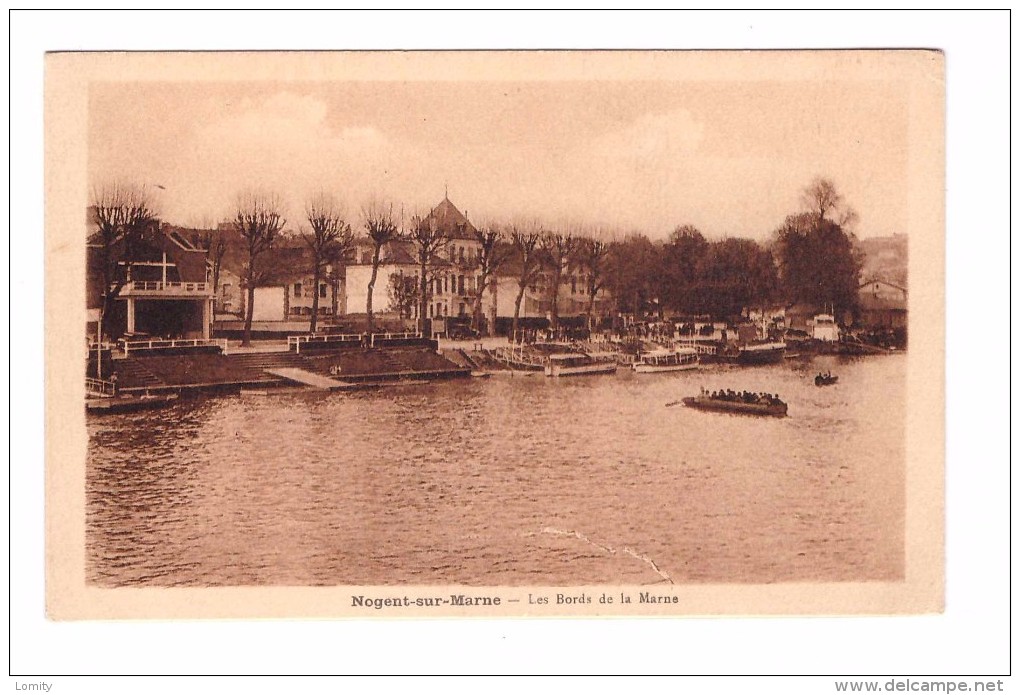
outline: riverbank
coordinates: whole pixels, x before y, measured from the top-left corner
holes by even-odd
[[[293,384],[295,380],[273,373],[281,369],[296,370],[342,383],[356,383],[469,377],[472,370],[450,361],[427,346],[403,346],[372,348],[352,348],[301,353],[283,350],[247,350],[243,352],[129,356],[112,360],[111,365],[118,391],[122,393],[154,393],[170,391],[209,391],[275,387]]]

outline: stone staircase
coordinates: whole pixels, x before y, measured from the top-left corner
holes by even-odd
[[[228,356],[232,366],[245,377],[253,380],[265,377],[267,369],[286,368],[307,368],[306,361],[301,355],[290,352],[256,352],[240,354],[232,354]]]
[[[118,389],[123,390],[154,388],[166,386],[166,382],[161,379],[136,358],[126,358],[113,361],[113,369],[117,376]]]

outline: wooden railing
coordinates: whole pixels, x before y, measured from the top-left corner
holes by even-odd
[[[87,394],[97,396],[111,396],[115,395],[115,383],[108,380],[86,377],[85,382]]]
[[[126,288],[130,292],[146,292],[173,294],[208,295],[211,291],[211,287],[209,283],[203,282],[173,282],[151,281],[132,281],[126,284]]]
[[[296,353],[300,353],[302,344],[339,344],[362,343],[364,339],[364,334],[324,334],[320,335],[306,335],[288,336],[288,350],[293,349]]]
[[[377,333],[371,334],[369,341],[369,346],[375,346],[376,340],[401,340],[422,339],[422,333],[412,332],[404,332],[402,333]]]
[[[127,357],[132,350],[151,350],[196,347],[220,347],[225,353],[227,349],[227,339],[155,339],[151,340],[127,341],[122,340],[117,342]]]
[[[509,364],[521,364],[539,367],[544,367],[545,363],[545,359],[534,356],[532,353],[525,351],[524,346],[520,345],[497,347],[490,353],[494,359]]]
[[[343,334],[333,334],[288,336],[288,350],[292,350],[297,353],[301,353],[301,346],[310,344],[319,345],[359,343],[368,347],[375,347],[376,341],[405,340],[419,340],[424,336],[419,332],[401,332],[403,333]]]

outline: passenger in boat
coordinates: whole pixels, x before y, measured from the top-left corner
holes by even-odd
[[[112,396],[116,397],[118,393],[118,386],[117,382],[118,380],[118,376],[116,372],[111,374],[111,375],[109,380],[111,384]]]

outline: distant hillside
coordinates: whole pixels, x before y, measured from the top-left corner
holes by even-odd
[[[857,246],[864,256],[864,263],[861,277],[862,281],[878,278],[906,287],[908,279],[908,249],[907,236],[900,234],[891,236],[870,238],[857,241]]]

